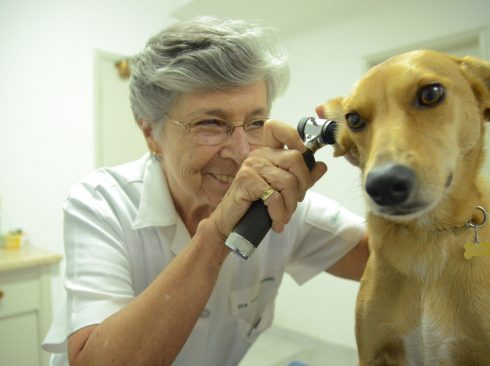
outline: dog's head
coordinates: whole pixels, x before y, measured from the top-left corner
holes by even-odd
[[[490,63],[472,57],[458,58],[431,51],[414,51],[393,57],[369,70],[355,86],[351,96],[344,98],[338,98],[325,103],[325,115],[340,122],[335,150],[335,156],[344,155],[362,170],[363,187],[366,193],[370,210],[389,219],[408,220],[419,217],[436,206],[450,189],[459,183],[463,174],[476,175],[482,162],[483,122],[490,120]]]

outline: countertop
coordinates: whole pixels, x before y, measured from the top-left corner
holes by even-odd
[[[0,248],[0,272],[3,272],[18,269],[38,266],[47,265],[59,262],[62,258],[62,256],[58,254],[42,249],[28,245],[29,246],[22,247],[18,249],[8,249]]]

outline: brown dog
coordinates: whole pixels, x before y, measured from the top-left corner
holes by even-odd
[[[490,120],[490,64],[472,57],[458,58],[431,51],[416,51],[396,56],[368,71],[356,85],[351,96],[328,101],[325,108],[326,116],[340,122],[335,155],[349,155],[349,159],[360,167],[368,210],[367,218],[371,253],[362,281],[357,303],[356,330],[360,365],[428,365],[481,366],[490,364],[490,243],[490,223],[482,224],[486,211],[490,216],[490,188],[480,175],[484,154],[484,122]]]

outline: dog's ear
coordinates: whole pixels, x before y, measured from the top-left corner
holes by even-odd
[[[476,97],[481,106],[483,115],[486,120],[490,122],[490,62],[471,56],[466,56],[462,58],[452,57],[459,65],[462,71],[464,72],[472,87]]]
[[[356,146],[352,140],[346,125],[344,108],[342,107],[344,99],[345,98],[340,97],[333,99],[328,101],[322,106],[321,110],[325,118],[333,120],[337,122],[337,128],[334,149],[334,157],[343,156],[353,165],[359,166],[359,154]]]

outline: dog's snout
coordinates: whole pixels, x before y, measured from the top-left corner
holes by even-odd
[[[368,175],[366,181],[366,190],[370,197],[380,206],[389,206],[399,204],[405,202],[409,197],[415,182],[415,173],[407,167],[402,165],[386,165],[372,170]]]

